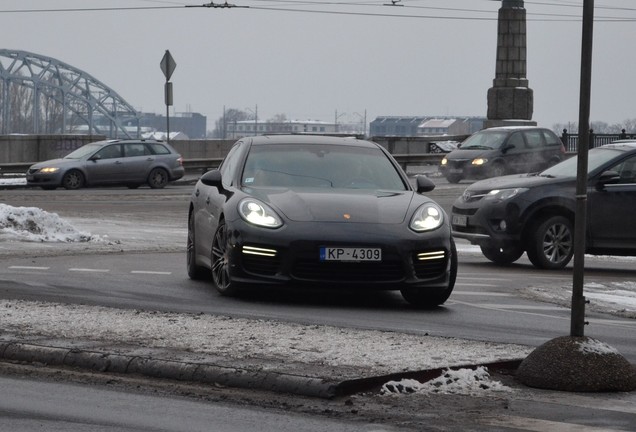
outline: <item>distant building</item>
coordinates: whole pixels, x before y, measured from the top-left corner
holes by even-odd
[[[427,117],[419,116],[399,117],[401,116],[382,116],[377,118],[370,123],[370,136],[390,136],[413,137],[418,136],[418,128],[421,123],[427,119]]]
[[[237,139],[246,136],[268,134],[333,134],[338,133],[339,125],[332,123],[315,120],[294,120],[279,122],[272,122],[270,121],[260,122],[253,120],[244,120],[242,121],[228,122],[226,126],[226,139]]]
[[[370,123],[370,136],[388,136],[411,137],[437,135],[468,135],[482,129],[486,118],[482,117],[451,117],[411,116],[407,117],[391,116],[378,117]]]
[[[207,117],[197,113],[188,112],[184,113],[177,113],[169,117],[169,129],[172,137],[172,132],[180,132],[192,139],[202,139],[207,137]],[[139,124],[144,130],[163,131],[167,131],[167,123],[165,115],[149,113],[140,113]]]

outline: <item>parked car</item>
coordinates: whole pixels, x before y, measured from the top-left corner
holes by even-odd
[[[457,255],[447,215],[437,203],[422,194],[436,187],[427,177],[417,177],[415,190],[410,184],[408,178],[388,152],[376,143],[349,138],[292,135],[247,137],[235,143],[219,168],[203,175],[194,188],[188,214],[187,271],[192,279],[211,278],[220,294],[230,295],[246,287],[288,286],[293,287],[312,286],[322,288],[359,289],[363,296],[370,290],[399,290],[408,302],[419,307],[433,307],[445,302],[453,290],[457,271]]]
[[[509,264],[520,258],[524,252],[535,266],[547,269],[557,269],[566,266],[573,256],[576,195],[577,157],[572,157],[540,173],[508,176],[479,181],[469,186],[452,207],[452,225],[454,237],[466,239],[480,246],[485,257],[498,264]],[[636,256],[636,225],[632,222],[636,207],[636,141],[620,141],[589,150],[588,171],[586,245],[586,254]]]
[[[67,189],[77,189],[88,186],[115,184],[125,185],[131,188],[136,188],[143,184],[147,184],[152,188],[163,188],[170,182],[183,177],[185,173],[182,157],[167,143],[154,140],[108,140],[86,144],[62,158],[36,163],[28,169],[26,176],[27,186],[38,186],[44,189],[54,189],[61,186]]]
[[[457,183],[464,179],[481,179],[509,174],[540,171],[561,161],[565,158],[565,149],[559,137],[551,130],[539,127],[525,126],[514,127],[510,126],[485,129],[474,133],[442,159],[439,170],[450,183]]]

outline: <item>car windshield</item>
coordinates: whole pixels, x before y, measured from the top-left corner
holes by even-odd
[[[408,190],[402,178],[392,163],[380,149],[352,146],[311,144],[307,145],[295,144],[278,144],[274,145],[256,145],[251,148],[246,161],[242,178],[242,186],[269,186],[291,188],[305,187],[326,188],[342,188],[382,190]]]
[[[594,172],[609,161],[613,159],[623,151],[610,148],[596,148],[590,150],[588,153],[588,175]],[[551,177],[577,177],[577,156],[574,156],[559,163],[545,170],[539,174],[540,176]]]
[[[75,150],[63,158],[66,159],[81,159],[86,156],[92,154],[103,147],[99,144],[91,144],[89,143]]]
[[[502,145],[509,133],[504,131],[481,131],[469,137],[461,144],[460,149],[464,150],[471,149],[499,149]]]

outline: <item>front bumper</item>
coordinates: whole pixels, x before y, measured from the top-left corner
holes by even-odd
[[[254,227],[240,220],[228,223],[230,235],[230,276],[235,282],[255,284],[290,285],[301,285],[389,290],[425,287],[432,289],[446,289],[449,284],[451,256],[451,239],[450,228],[446,225],[426,234],[417,234],[400,225],[324,223],[318,231],[315,223],[296,223],[292,226],[287,225],[277,230],[267,230]],[[320,247],[345,247],[382,248],[382,261],[320,261]]]
[[[485,205],[481,200],[474,202],[455,202],[452,208],[451,220],[453,237],[467,240],[474,244],[481,246],[504,248],[520,244],[522,240],[522,225],[520,219],[520,210],[516,203],[504,201]]]

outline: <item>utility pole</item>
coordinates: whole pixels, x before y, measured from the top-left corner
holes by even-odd
[[[571,316],[571,337],[583,337],[585,322],[585,298],[583,294],[584,276],[584,261],[587,214],[587,185],[588,153],[590,137],[589,129],[590,117],[593,34],[594,0],[584,0],[583,7],[582,38],[581,71],[579,116],[579,143],[577,153],[577,174],[574,243],[575,247],[574,254],[573,282]]]

